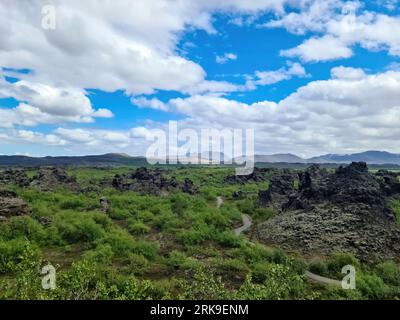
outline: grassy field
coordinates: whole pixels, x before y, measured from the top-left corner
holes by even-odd
[[[0,223],[0,299],[361,299],[399,298],[400,266],[388,260],[375,265],[363,265],[350,255],[343,253],[336,253],[325,259],[316,257],[307,260],[296,254],[289,255],[278,248],[271,248],[264,245],[250,242],[244,235],[236,236],[232,230],[241,224],[243,214],[249,214],[255,223],[266,220],[275,214],[271,209],[257,207],[257,191],[268,189],[268,182],[228,185],[223,182],[225,177],[234,173],[232,168],[176,168],[167,170],[167,175],[175,176],[179,182],[188,177],[201,189],[197,195],[193,196],[182,193],[175,193],[160,197],[120,191],[105,188],[98,192],[75,193],[64,189],[42,192],[32,187],[24,188],[12,187],[28,204],[32,210],[32,216],[15,217]],[[343,290],[310,283],[303,274],[307,270],[337,279],[342,279],[341,268],[348,263],[357,266],[357,290]],[[93,185],[105,178],[133,170],[129,167],[106,169],[84,168],[68,170],[69,175],[75,176],[82,187]],[[42,290],[40,269],[49,262],[57,269],[57,285],[55,290]],[[108,215],[100,211],[99,197],[106,197],[111,205]],[[247,193],[245,199],[233,200],[232,193],[239,190]],[[225,202],[217,209],[216,196],[222,196]],[[393,204],[400,213],[400,204],[397,200]]]

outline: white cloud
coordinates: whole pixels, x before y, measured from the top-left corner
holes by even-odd
[[[41,7],[50,3],[46,0],[22,1],[0,1],[0,65],[18,69],[27,68],[36,72],[24,75],[24,79],[55,86],[97,89],[108,91],[122,90],[135,95],[152,93],[156,90],[174,90],[179,91],[184,88],[193,87],[205,80],[206,74],[202,67],[195,63],[176,54],[176,47],[181,33],[189,28],[203,29],[210,33],[217,32],[212,24],[214,12],[252,14],[267,10],[274,12],[283,12],[283,6],[290,0],[262,0],[252,1],[242,0],[202,1],[180,0],[139,0],[135,1],[121,0],[117,2],[109,0],[102,1],[100,6],[96,0],[71,0],[67,1],[55,0],[49,2],[56,6],[57,21],[56,30],[44,30],[41,26]]]
[[[400,153],[398,141],[400,130],[398,123],[400,119],[400,72],[392,71],[375,74],[366,74],[362,70],[345,67],[332,68],[332,78],[327,80],[313,81],[298,90],[279,102],[263,101],[249,104],[213,95],[194,95],[190,97],[173,99],[165,103],[169,111],[181,114],[184,118],[179,121],[179,129],[189,128],[193,129],[210,128],[254,128],[256,135],[256,152],[261,153],[290,152],[305,156],[334,152],[338,153],[362,151],[372,149],[387,149]],[[152,128],[165,128],[165,123],[152,123],[145,126],[124,130],[109,130],[74,128],[59,128],[47,136],[43,134],[35,135],[34,131],[18,132],[13,129],[3,128],[0,132],[1,137],[6,132],[7,140],[16,143],[31,140],[44,145],[59,145],[77,154],[88,153],[125,152],[129,154],[144,154],[148,144],[146,140]]]
[[[290,79],[294,77],[303,77],[308,76],[304,68],[301,64],[297,63],[288,63],[288,67],[284,67],[274,71],[255,71],[255,77],[250,77],[247,81],[247,86],[250,88],[261,85],[261,86],[274,84],[275,83]]]
[[[141,108],[149,108],[157,110],[166,111],[167,111],[167,107],[163,102],[156,98],[148,99],[147,99],[144,97],[140,97],[136,98],[131,98],[131,103]]]
[[[256,150],[263,153],[286,152],[293,152],[308,156],[322,153],[363,151],[371,149],[387,149],[400,152],[400,146],[397,142],[400,131],[398,124],[400,117],[400,72],[389,71],[381,74],[367,75],[356,69],[341,67],[332,70],[333,78],[328,80],[311,82],[278,103],[267,101],[250,104],[243,103],[221,97],[198,95],[184,99],[180,98],[169,101],[170,109],[186,115],[186,119],[180,122],[180,126],[194,128],[208,127],[223,128],[254,128],[256,133]]]
[[[357,80],[366,77],[366,75],[363,69],[359,68],[354,68],[350,67],[338,66],[340,67],[336,67],[331,70],[331,74],[332,78],[337,79]]]
[[[233,53],[224,53],[224,54],[220,56],[216,56],[216,62],[219,64],[224,64],[228,62],[229,61],[235,60],[237,59],[237,55]]]
[[[17,107],[10,109],[0,109],[0,112],[3,116],[0,126],[5,127],[9,127],[15,124],[19,124],[27,126],[34,126],[41,123],[46,124],[73,122],[92,122],[96,118],[109,118],[113,116],[111,111],[103,108],[95,110],[92,105],[84,90],[70,87],[54,87],[47,85],[22,80],[14,83],[7,82],[0,74],[0,97],[5,98],[13,98],[20,102]]]
[[[340,39],[329,35],[318,38],[312,38],[307,40],[298,46],[294,48],[286,50],[281,50],[281,55],[287,57],[300,57],[303,61],[308,62],[315,62],[328,60],[332,60],[351,57],[353,54],[352,50]]]
[[[332,60],[342,58],[350,58],[353,54],[352,47],[359,45],[367,50],[376,51],[386,50],[391,55],[400,56],[400,33],[393,30],[400,30],[400,17],[362,10],[362,2],[356,1],[349,1],[329,0],[328,2],[315,0],[310,2],[300,13],[289,13],[285,15],[280,19],[266,23],[264,26],[269,27],[284,27],[290,32],[297,34],[305,34],[309,31],[321,34],[321,36],[307,39],[303,43],[292,49],[282,50],[282,55],[290,57],[299,57],[306,62]]]

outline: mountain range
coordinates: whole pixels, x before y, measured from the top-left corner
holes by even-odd
[[[147,163],[145,157],[134,157],[124,154],[108,153],[110,154],[98,155],[76,156],[33,157],[17,155],[7,156],[9,155],[0,155],[0,166],[22,166],[26,167],[47,166],[64,166],[68,165],[75,166],[117,166],[144,165]],[[296,155],[292,154],[255,155],[255,163],[279,163],[302,164],[309,164],[313,163],[324,164],[334,164],[349,163],[353,161],[363,161],[369,164],[384,165],[382,164],[400,165],[400,154],[396,154],[384,151],[368,151],[364,152],[349,154],[327,154],[310,158],[302,158]],[[224,159],[223,154],[220,154],[221,162]],[[198,158],[208,158],[208,156],[203,155]]]

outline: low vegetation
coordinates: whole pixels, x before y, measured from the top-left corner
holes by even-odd
[[[256,202],[258,191],[268,187],[268,181],[234,185],[224,184],[224,177],[232,173],[232,169],[222,168],[177,168],[167,172],[182,182],[187,176],[200,188],[197,196],[178,192],[162,196],[141,195],[134,192],[121,192],[111,188],[103,188],[100,195],[98,191],[79,193],[64,189],[41,191],[33,187],[11,187],[28,205],[32,212],[31,216],[16,216],[0,222],[0,299],[357,299],[361,298],[372,299],[400,298],[400,266],[391,260],[373,265],[365,265],[350,255],[342,253],[318,259],[304,258],[252,242],[244,235],[235,236],[233,229],[241,225],[242,214],[249,214],[255,223],[267,220],[275,214],[273,210],[259,207]],[[304,275],[306,269],[326,277],[342,279],[341,268],[347,264],[355,265],[357,272],[356,290],[332,288],[309,282]],[[115,169],[70,169],[68,174],[76,177],[81,186],[87,186],[118,173],[128,172],[131,168]],[[55,290],[43,290],[41,268],[50,263],[57,271],[56,286]],[[103,212],[99,201],[100,197],[106,197],[110,207],[107,213]],[[231,194],[239,190],[245,193],[244,198],[234,199]],[[223,196],[224,202],[220,207],[216,206],[216,196]]]

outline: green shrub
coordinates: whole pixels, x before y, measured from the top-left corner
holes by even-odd
[[[341,272],[343,267],[347,265],[350,265],[356,268],[356,269],[359,268],[359,263],[357,259],[351,254],[350,253],[334,252],[328,260],[327,263],[327,268],[329,273],[337,277],[339,277],[343,274]]]
[[[85,207],[85,202],[82,200],[78,198],[69,198],[71,199],[66,199],[62,201],[59,205],[60,209],[65,210],[77,210],[81,209]]]
[[[19,263],[21,262],[28,245],[32,250],[32,259],[35,259],[39,257],[39,252],[36,246],[33,245],[28,241],[21,239],[12,239],[12,240],[0,242],[0,273],[7,273],[16,271]]]
[[[327,266],[324,262],[317,260],[316,261],[312,261],[309,266],[309,270],[313,273],[318,274],[316,275],[327,276],[328,274],[328,270]]]
[[[244,273],[249,271],[249,269],[247,265],[242,261],[238,259],[217,259],[214,263],[216,267],[220,272],[221,270],[223,274],[226,274],[226,272],[242,272]]]
[[[134,254],[129,254],[128,259],[129,266],[129,270],[133,272],[132,273],[136,275],[140,275],[144,274],[147,270],[149,266],[149,262],[148,261],[143,255],[139,254],[136,254],[132,253]]]
[[[105,233],[104,227],[103,223],[105,222],[104,217],[101,217],[101,214],[78,213],[66,211],[62,213],[57,214],[53,225],[57,228],[58,232],[63,240],[69,243],[87,242],[91,242],[104,237]]]
[[[183,215],[183,214],[190,206],[190,197],[187,195],[180,193],[179,194],[175,194],[171,197],[170,202],[171,200],[171,209],[175,214],[179,215]]]
[[[221,232],[214,234],[215,236],[215,240],[221,245],[225,247],[229,247],[231,248],[238,247],[240,246],[242,241],[241,237],[236,236],[232,231],[223,231],[225,232]]]
[[[132,252],[142,255],[148,259],[150,260],[154,260],[157,255],[159,248],[159,244],[156,242],[150,242],[142,240],[138,240],[140,241],[135,241],[133,245]]]
[[[364,298],[371,299],[383,299],[387,298],[388,292],[388,288],[385,284],[381,278],[374,274],[361,274],[356,276],[356,287],[361,293]]]
[[[135,235],[142,235],[147,233],[150,231],[150,227],[149,227],[142,222],[141,221],[137,221],[129,224],[128,228],[129,232]]]
[[[215,277],[213,273],[209,270],[205,270],[201,268],[194,273],[193,279],[189,282],[184,280],[178,281],[178,287],[180,290],[179,299],[204,300],[216,300],[225,299],[229,298],[229,295],[225,288],[223,283],[220,277]]]
[[[208,226],[204,224],[202,224],[188,230],[182,231],[179,236],[181,241],[184,245],[199,245],[205,241],[211,239],[211,234],[212,232]]]
[[[188,270],[195,270],[199,268],[200,267],[200,263],[195,259],[188,257],[183,253],[175,250],[173,250],[170,254],[166,261],[167,266],[172,269],[177,270],[177,269]]]
[[[84,258],[90,261],[94,261],[96,263],[106,265],[110,265],[112,261],[114,254],[110,245],[106,244],[100,244],[93,250],[87,251],[84,256]]]
[[[400,286],[400,269],[399,265],[398,265],[392,261],[387,261],[376,266],[375,271],[376,274],[387,284],[393,285],[396,286]]]
[[[14,217],[10,218],[8,222],[0,223],[0,237],[5,240],[9,240],[19,238],[23,238],[40,243],[44,243],[46,239],[47,235],[46,230],[42,226],[42,225],[32,218],[28,216],[22,216],[18,217]]]
[[[131,253],[134,247],[134,240],[125,230],[115,228],[111,230],[101,239],[98,241],[101,243],[110,245],[114,254],[119,256],[126,257],[130,253]]]
[[[275,264],[268,264],[263,267],[265,280],[263,284],[253,284],[251,276],[247,277],[245,282],[235,294],[235,298],[240,299],[260,300],[273,299],[287,299],[304,298],[305,294],[305,283],[303,277],[293,272],[290,266]]]

